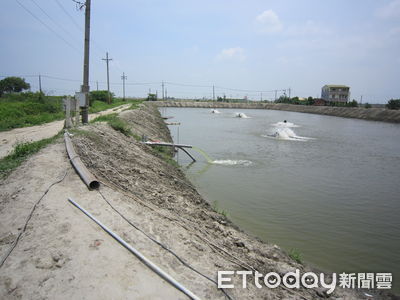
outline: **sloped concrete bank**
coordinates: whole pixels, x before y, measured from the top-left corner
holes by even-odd
[[[208,299],[225,299],[224,295],[213,283],[186,266],[181,261],[186,262],[201,273],[216,281],[218,271],[225,270],[256,270],[264,275],[270,272],[275,272],[282,276],[288,272],[299,270],[301,274],[311,271],[310,267],[297,263],[276,245],[265,243],[241,230],[223,215],[214,211],[206,200],[200,195],[178,167],[165,161],[157,151],[131,137],[127,137],[111,128],[106,124],[96,124],[85,128],[86,134],[76,135],[73,139],[78,152],[87,167],[108,187],[130,196],[128,203],[136,206],[134,211],[125,210],[126,217],[132,220],[146,232],[165,245],[182,259],[177,259],[169,252],[155,244],[148,250],[159,265],[201,298]],[[236,288],[225,290],[234,299],[316,299],[320,298],[341,299],[365,299],[365,295],[360,291],[336,288],[332,294],[328,294],[326,288],[311,288],[289,289],[283,286],[272,289],[265,286],[258,288],[254,283],[254,276],[249,274],[247,288],[242,289],[242,276],[232,276],[232,282]],[[155,105],[147,104],[135,110],[122,112],[119,117],[127,122],[132,132],[139,136],[145,135],[152,139],[171,141],[170,133]],[[377,295],[375,299],[385,299],[388,295]],[[123,206],[126,199],[116,202]]]
[[[352,118],[385,122],[400,123],[400,110],[392,110],[380,108],[368,108],[370,109],[362,108],[340,107],[316,106],[297,105],[285,104],[263,103],[258,102],[256,103],[233,103],[211,102],[187,101],[157,101],[156,104],[161,107],[182,107],[205,108],[226,108],[249,109],[263,109],[278,110],[325,115],[348,118]]]

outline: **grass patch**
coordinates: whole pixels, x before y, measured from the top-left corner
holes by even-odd
[[[43,124],[57,120],[61,120],[65,118],[62,100],[65,96],[46,96],[42,93],[36,93],[29,92],[23,93],[4,94],[0,99],[0,131],[10,130],[10,129]],[[140,100],[130,100],[124,101],[121,99],[116,99],[110,104],[100,101],[94,101],[89,109],[89,113],[95,113],[125,104],[131,104],[130,109],[136,109],[144,101]]]
[[[18,94],[7,94],[0,98],[0,131],[11,130],[9,129],[38,125],[49,122],[63,119],[64,115],[62,101],[62,96],[45,96],[40,93],[20,93]]]
[[[180,167],[178,163],[174,160],[172,154],[171,149],[168,148],[170,147],[160,146],[152,146],[152,149],[165,161],[169,164],[173,166],[178,168]]]
[[[218,201],[214,201],[212,207],[213,210],[218,213],[226,217],[228,217],[228,213],[227,211],[220,208],[218,204]]]
[[[118,117],[116,113],[113,113],[101,116],[100,116],[92,120],[91,123],[100,122],[106,122],[115,130],[120,132],[126,136],[135,138],[138,141],[142,140],[141,139],[138,135],[134,134],[129,127],[128,123],[122,119]]]
[[[30,156],[53,142],[61,136],[63,132],[61,132],[56,135],[50,138],[44,139],[37,141],[33,142],[21,143],[17,144],[14,149],[9,155],[5,157],[0,159],[0,178],[4,178],[8,176],[13,170],[19,166]]]
[[[292,248],[289,252],[288,254],[290,258],[297,262],[297,263],[301,264],[303,263],[302,259],[302,255],[299,250],[298,250],[294,248]]]

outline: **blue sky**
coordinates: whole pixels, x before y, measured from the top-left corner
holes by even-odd
[[[320,96],[321,87],[325,84],[344,84],[351,87],[352,98],[359,100],[363,94],[363,102],[384,103],[391,98],[400,98],[400,0],[376,1],[367,0],[283,1],[230,0],[174,1],[162,0],[118,1],[92,0],[90,71],[91,89],[96,89],[96,80],[101,90],[106,88],[106,66],[103,60],[106,50],[113,60],[110,64],[111,89],[118,95],[122,94],[121,76],[123,71],[128,77],[126,90],[128,96],[144,96],[150,89],[161,94],[161,81],[165,80],[169,96],[182,97],[212,97],[212,85],[217,86],[216,93],[234,97],[242,97],[246,95],[251,99],[260,99],[263,90],[263,99],[273,99],[274,93],[270,91],[291,88],[291,96]],[[43,74],[43,89],[50,94],[67,94],[79,90],[82,75],[84,12],[76,9],[75,3],[71,0],[3,0],[0,12],[0,76],[14,75],[18,76]],[[37,77],[26,77],[34,90],[38,88]],[[51,30],[26,11],[23,6],[53,30]],[[177,84],[201,85],[206,87],[181,86]],[[49,77],[68,79],[72,81],[54,79]]]

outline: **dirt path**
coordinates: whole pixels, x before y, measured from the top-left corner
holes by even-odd
[[[34,204],[51,184],[67,174],[63,181],[53,186],[37,207],[17,245],[0,270],[0,299],[174,299],[187,299],[184,295],[168,284],[144,265],[134,256],[101,229],[92,221],[67,201],[67,197],[71,197],[105,224],[114,230],[131,244],[157,263],[161,260],[165,262],[163,268],[168,269],[174,262],[172,258],[163,259],[164,253],[145,237],[130,226],[112,211],[97,191],[89,191],[72,168],[66,156],[64,143],[58,143],[44,149],[26,162],[6,180],[0,184],[0,257],[3,257],[22,228]],[[133,203],[122,207],[118,203],[125,197],[112,190],[105,188],[101,191],[123,211],[127,209],[148,218],[147,224],[154,218]]]
[[[0,132],[0,158],[4,157],[10,153],[14,147],[15,143],[37,141],[42,139],[49,138],[55,135],[63,128],[64,124],[64,120],[60,120],[36,126],[26,127],[22,128],[18,128],[8,131]],[[89,115],[89,120],[101,115],[108,114],[116,112],[120,112],[125,109],[130,107],[131,104],[125,104],[120,106],[96,113]]]

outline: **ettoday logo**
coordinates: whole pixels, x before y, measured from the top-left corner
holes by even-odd
[[[330,282],[327,282],[326,275],[322,273],[318,275],[312,272],[308,272],[301,274],[299,269],[297,269],[293,272],[289,272],[282,276],[275,272],[270,272],[264,275],[256,271],[218,271],[218,288],[225,288],[227,289],[235,287],[232,281],[232,276],[242,276],[242,288],[247,288],[248,279],[250,276],[254,277],[254,283],[257,288],[262,288],[263,284],[268,288],[274,289],[283,284],[286,288],[293,289],[298,289],[302,286],[306,288],[316,288],[321,287],[327,289],[326,293],[331,294],[335,289],[337,282],[337,278],[336,273],[332,273]]]
[[[340,273],[338,277],[336,273],[332,273],[329,280],[324,273],[317,274],[313,272],[305,272],[303,275],[298,268],[293,272],[288,272],[282,276],[275,272],[270,272],[264,275],[256,271],[218,271],[218,288],[235,288],[231,278],[234,276],[241,276],[242,280],[242,288],[247,288],[248,279],[253,278],[254,284],[257,288],[261,288],[264,286],[273,289],[281,285],[282,285],[290,289],[298,289],[301,287],[308,288],[308,289],[321,287],[327,289],[325,293],[329,294],[333,293],[337,285],[342,288],[359,289],[392,289],[392,273]]]

